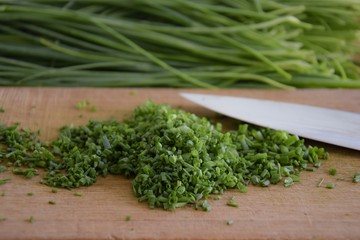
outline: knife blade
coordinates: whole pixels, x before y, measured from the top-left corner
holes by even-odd
[[[228,96],[202,94],[184,93],[180,93],[181,96],[191,101],[204,107],[227,116],[249,123],[278,130],[283,130],[302,137],[332,144],[356,150],[360,150],[360,113],[351,112],[339,110],[306,105],[283,102]]]

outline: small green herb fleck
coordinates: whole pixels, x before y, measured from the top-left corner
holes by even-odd
[[[32,192],[28,192],[27,195],[28,196],[33,196],[33,193]]]
[[[354,174],[353,178],[353,182],[355,183],[359,183],[360,181],[360,172],[358,172]]]
[[[90,104],[90,101],[88,100],[83,100],[85,101],[81,101],[76,104],[76,108],[78,109],[82,109],[86,107]]]
[[[7,167],[2,165],[0,165],[0,172],[3,172],[7,170]]]
[[[228,200],[227,205],[227,206],[236,207],[236,208],[240,206],[235,202],[235,197],[232,197]]]
[[[81,197],[83,195],[81,193],[77,192],[76,193],[75,191],[74,196]]]
[[[308,171],[314,171],[315,170],[314,167],[306,167],[305,170]]]
[[[57,193],[58,190],[56,188],[52,188],[51,191],[53,193]]]
[[[34,168],[20,169],[22,168],[16,168],[12,170],[13,174],[20,175],[22,175],[29,179],[30,179],[34,176],[37,175],[39,175],[36,169]]]
[[[1,216],[0,218],[0,222],[2,222],[6,220],[6,218]]]
[[[332,189],[336,186],[332,183],[328,183],[326,186],[326,188],[331,189]]]
[[[129,215],[128,214],[125,218],[125,221],[131,221],[132,217]]]
[[[33,223],[35,220],[33,216],[30,216],[29,218],[24,221],[26,221],[30,223]]]
[[[0,113],[4,113],[5,111],[6,110],[2,107],[0,107]]]
[[[317,185],[317,187],[321,187],[322,184],[324,180],[324,178],[322,178]]]
[[[227,223],[227,225],[231,225],[235,222],[232,220],[228,220]]]
[[[97,107],[95,106],[91,106],[89,110],[92,112],[96,112],[97,111]]]
[[[0,195],[2,197],[6,196],[5,195],[5,192],[2,192]]]
[[[293,178],[289,177],[286,177],[288,178],[285,178],[284,182],[284,186],[287,187],[288,187],[294,184]]]
[[[0,179],[0,185],[2,185],[8,182],[10,179]]]
[[[214,200],[221,200],[221,196],[216,196],[215,195]]]
[[[51,200],[47,202],[51,205],[55,205],[57,203],[55,201]]]
[[[329,174],[334,176],[335,174],[336,176],[337,170],[333,168],[334,169],[330,169],[328,172]]]
[[[208,204],[207,200],[203,200],[205,201],[202,201],[201,206],[203,211],[209,212],[211,210],[211,206]]]

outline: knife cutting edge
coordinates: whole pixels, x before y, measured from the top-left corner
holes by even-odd
[[[202,94],[184,93],[180,93],[181,96],[204,107],[224,115],[261,126],[279,130],[283,130],[302,137],[332,144],[357,150],[360,150],[360,113],[351,112],[326,108],[305,105],[274,101],[238,97]]]

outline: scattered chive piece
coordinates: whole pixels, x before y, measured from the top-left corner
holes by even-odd
[[[77,192],[75,192],[74,195],[75,196],[81,197],[83,195],[81,193]]]
[[[228,220],[227,223],[227,225],[231,225],[235,222],[232,220]]]
[[[95,106],[91,106],[89,110],[92,112],[96,112],[97,111],[97,107]]]
[[[32,192],[28,192],[27,195],[28,196],[33,196],[33,193]]]
[[[51,205],[55,205],[57,203],[55,201],[51,200],[47,202]]]
[[[288,187],[294,184],[293,178],[289,177],[287,177],[284,181],[284,187]]]
[[[5,111],[6,110],[2,107],[0,107],[0,113],[4,113]]]
[[[33,218],[35,217],[31,216],[27,219],[26,220],[27,222],[32,223],[33,223],[35,219]]]
[[[0,172],[3,172],[7,170],[7,167],[2,165],[0,165]]]
[[[332,189],[336,186],[332,183],[328,183],[326,186],[326,188],[331,189]]]
[[[240,206],[235,202],[235,197],[231,197],[227,203],[227,206],[236,207],[236,208]]]
[[[207,200],[203,200],[205,201],[202,201],[201,206],[203,210],[204,211],[209,212],[211,210],[211,206],[208,204]]]
[[[86,107],[90,104],[90,101],[88,100],[83,100],[85,101],[81,101],[76,104],[76,108],[78,109],[82,109]]]
[[[299,182],[300,180],[300,176],[296,175],[291,175],[290,177],[292,178],[293,182]]]
[[[334,169],[330,169],[328,172],[329,174],[334,176],[335,174],[336,176],[337,170],[333,168]]]
[[[125,218],[125,221],[131,221],[132,217],[129,215],[128,214]]]
[[[0,185],[2,185],[8,182],[10,179],[0,179]]]
[[[6,218],[4,217],[0,217],[0,222],[2,222],[6,220]]]
[[[318,184],[317,187],[321,187],[322,184],[324,180],[324,178],[322,178]]]
[[[314,167],[306,167],[305,170],[308,171],[314,171],[315,170]]]
[[[34,168],[20,169],[22,168],[16,168],[12,170],[13,174],[18,175],[22,175],[29,179],[31,179],[33,176],[38,175],[39,175],[36,169]]]
[[[0,196],[3,196],[1,197],[5,196],[5,192],[2,192]]]
[[[359,183],[360,181],[360,172],[358,172],[354,174],[353,178],[353,182],[355,183]]]
[[[216,196],[215,195],[214,200],[220,200],[221,198],[221,196]]]
[[[58,190],[56,188],[52,188],[51,191],[53,193],[57,193]]]

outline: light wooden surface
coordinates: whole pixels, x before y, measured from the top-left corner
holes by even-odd
[[[0,198],[0,217],[6,217],[5,221],[0,222],[0,239],[360,239],[360,184],[351,183],[351,177],[356,171],[360,171],[360,152],[319,143],[314,143],[327,148],[331,157],[315,172],[301,172],[301,182],[285,189],[282,185],[273,185],[268,188],[250,187],[248,193],[242,194],[235,190],[227,191],[220,201],[208,200],[212,207],[210,212],[197,211],[189,207],[170,212],[160,209],[150,210],[145,203],[139,203],[132,193],[131,180],[120,176],[99,177],[97,182],[93,186],[74,190],[60,190],[56,193],[52,193],[50,188],[39,183],[41,175],[29,180],[13,175],[8,171],[0,174],[0,178],[12,178],[9,182],[0,186],[0,193],[5,193]],[[44,141],[54,139],[60,126],[71,124],[77,125],[84,124],[90,119],[106,119],[113,117],[120,120],[129,115],[134,108],[149,99],[159,103],[166,103],[203,116],[214,118],[215,114],[183,99],[178,94],[180,90],[168,89],[92,89],[80,88],[76,89],[56,88],[0,88],[0,105],[7,111],[0,114],[0,123],[20,122],[23,127],[28,127],[34,130],[42,129]],[[290,91],[268,90],[221,90],[210,92],[301,103],[360,112],[360,90],[304,90]],[[75,109],[75,104],[86,99],[98,108],[93,112]],[[324,183],[335,182],[335,189],[317,188],[317,184],[321,178],[325,178]],[[233,195],[239,204],[239,209],[226,206],[227,200]],[[229,128],[235,127],[231,119],[218,119]],[[326,174],[329,168],[337,168],[338,174],[334,177]],[[35,217],[32,224],[24,221],[31,216]],[[186,90],[190,92],[209,92],[205,90]],[[73,196],[74,192],[82,193],[81,197]],[[47,204],[49,200],[54,200],[56,205]],[[131,221],[124,221],[127,215],[131,216]],[[235,221],[232,225],[225,224],[229,220]],[[34,196],[27,196],[27,192],[32,192]],[[336,180],[339,176],[345,180]]]

